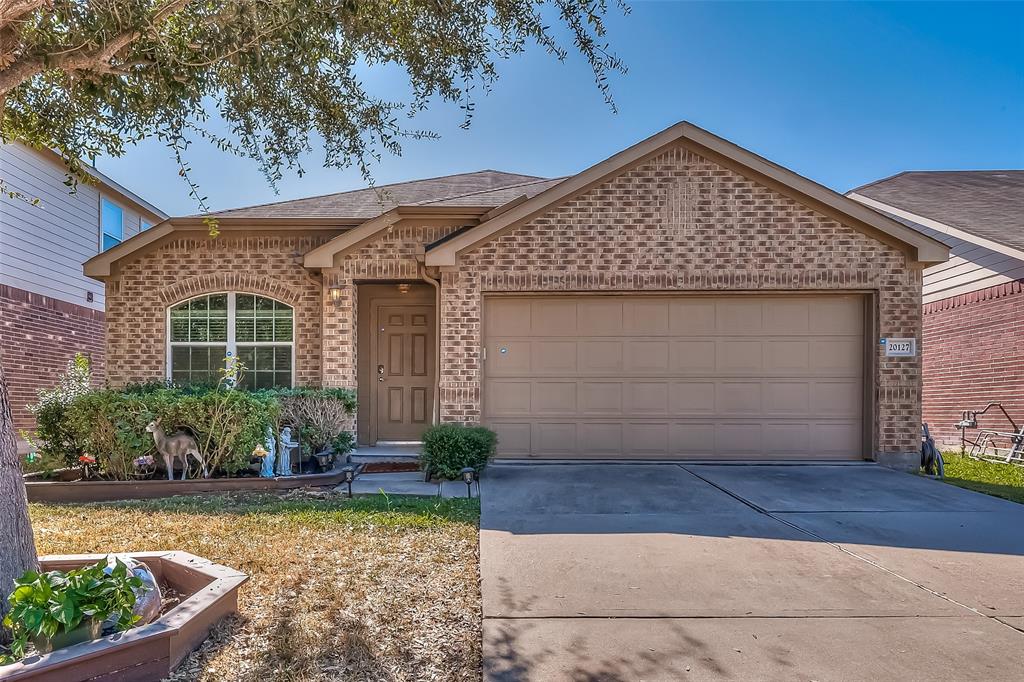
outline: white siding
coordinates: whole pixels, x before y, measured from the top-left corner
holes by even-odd
[[[0,283],[32,292],[100,310],[104,307],[103,284],[82,274],[82,264],[99,251],[99,199],[103,189],[100,185],[79,183],[74,194],[64,183],[66,177],[63,165],[47,156],[17,144],[0,145],[0,176],[9,187],[39,201],[38,205],[4,195],[0,200]],[[114,197],[109,198],[124,209],[124,239],[139,232],[140,213]],[[87,292],[93,292],[94,300],[91,304],[86,299]]]
[[[1019,279],[1024,278],[1024,260],[1019,259],[923,226],[917,226],[920,231],[944,242],[950,246],[950,261],[925,269],[923,280],[923,302],[927,303],[978,290]]]

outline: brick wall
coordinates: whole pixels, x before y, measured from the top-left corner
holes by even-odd
[[[10,392],[15,429],[34,429],[34,419],[25,406],[36,401],[38,389],[53,387],[57,378],[78,351],[86,355],[91,359],[94,384],[102,385],[105,370],[104,351],[104,314],[100,311],[0,284],[0,343],[3,365]]]
[[[962,411],[968,409],[979,410],[990,402],[1001,402],[1017,423],[1024,423],[1024,279],[925,304],[923,318],[923,418],[938,441],[950,445],[959,444],[960,434],[952,425],[960,420]],[[979,419],[979,426],[1008,430],[1009,425],[999,412],[992,412]]]
[[[442,281],[442,340],[441,412],[445,420],[472,421],[480,419],[481,297],[488,292],[516,291],[661,290],[696,291],[735,290],[853,290],[878,292],[878,328],[884,336],[920,337],[921,269],[908,264],[903,252],[842,224],[679,146],[591,189],[462,256],[457,272],[445,272]],[[877,350],[875,449],[881,461],[905,465],[919,447],[920,411],[920,360],[916,358],[887,358]]]
[[[295,375],[297,385],[317,386],[321,385],[321,328],[323,296],[321,282],[302,266],[302,255],[327,240],[330,235],[317,233],[288,235],[238,236],[225,231],[216,240],[199,232],[166,241],[135,259],[121,263],[117,273],[106,284],[108,378],[112,385],[166,377],[166,310],[171,305],[201,294],[223,291],[241,291],[273,297],[295,308]]]

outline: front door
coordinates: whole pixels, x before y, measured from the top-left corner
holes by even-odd
[[[433,405],[434,350],[433,346],[434,308],[429,305],[392,305],[381,302],[375,309],[376,353],[376,365],[372,368],[376,394],[376,436],[378,441],[419,441],[431,422]]]

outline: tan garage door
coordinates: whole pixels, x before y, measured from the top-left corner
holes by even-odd
[[[507,457],[590,458],[684,458],[861,459],[864,349],[864,298],[854,295],[584,296],[489,297],[485,298],[485,342],[484,421],[500,435],[499,455]]]

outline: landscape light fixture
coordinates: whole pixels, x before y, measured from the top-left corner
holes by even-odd
[[[343,476],[347,486],[347,492],[348,498],[352,498],[352,486],[355,476],[355,468],[352,466],[347,466],[342,469]]]
[[[467,498],[472,498],[472,484],[475,479],[476,473],[472,467],[464,467],[460,472],[462,479],[467,486]]]

